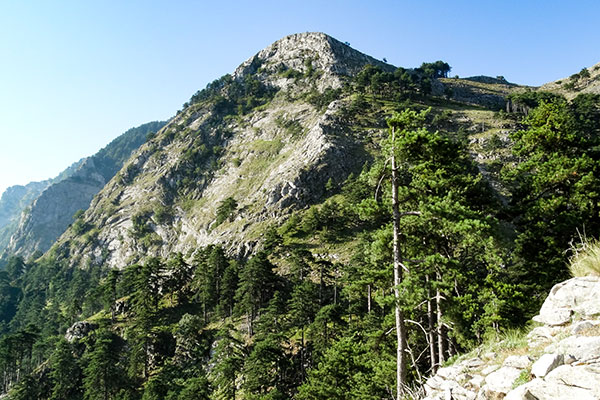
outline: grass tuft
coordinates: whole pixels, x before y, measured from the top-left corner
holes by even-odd
[[[589,239],[582,237],[581,241],[578,245],[571,244],[572,255],[569,259],[569,269],[573,277],[580,277],[592,275],[593,276],[600,276],[600,241],[596,239]]]

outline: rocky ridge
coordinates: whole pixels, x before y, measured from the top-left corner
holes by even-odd
[[[466,399],[470,400],[499,399],[515,400],[578,399],[600,399],[600,277],[587,276],[568,280],[554,286],[539,313],[533,320],[539,324],[528,333],[522,346],[508,346],[509,350],[502,350],[503,343],[493,351],[486,351],[483,347],[460,358],[451,366],[440,368],[435,375],[429,378],[424,386],[427,400]]]
[[[125,160],[131,155],[132,151],[140,146],[146,139],[148,132],[159,129],[165,124],[161,122],[152,122],[130,130],[120,136],[94,155],[81,160],[70,167],[54,179],[39,187],[39,191],[22,198],[22,208],[14,210],[13,226],[10,232],[10,239],[4,247],[0,247],[0,252],[3,258],[13,255],[28,257],[37,252],[45,252],[73,221],[74,214],[79,210],[84,210],[88,208],[91,200],[104,186],[109,179],[119,170]]]
[[[2,194],[0,201],[0,255],[8,247],[11,238],[17,230],[24,211],[28,209],[34,200],[38,198],[45,189],[66,179],[73,175],[86,159],[81,159],[67,168],[54,178],[38,182],[31,182],[26,185],[17,185],[7,188]]]
[[[327,182],[341,183],[350,172],[361,167],[366,157],[359,141],[352,137],[340,117],[341,102],[332,97],[322,108],[306,100],[308,96],[322,96],[341,87],[348,75],[356,74],[365,64],[378,64],[389,69],[393,67],[369,57],[322,33],[306,33],[288,36],[274,43],[239,66],[216,98],[222,99],[232,87],[246,87],[249,83],[273,94],[268,102],[245,112],[225,113],[219,107],[218,99],[194,102],[182,111],[149,142],[143,146],[93,201],[83,219],[97,232],[91,241],[82,242],[77,234],[67,231],[56,248],[67,252],[73,263],[92,263],[121,268],[143,255],[167,256],[174,252],[188,253],[201,246],[218,243],[243,256],[253,250],[265,227],[321,199]],[[217,206],[230,196],[238,202],[234,217],[217,226],[215,220]]]
[[[588,68],[584,68],[578,73],[571,75],[570,77],[547,83],[541,86],[538,90],[554,92],[563,95],[568,99],[572,99],[578,95],[587,93],[592,94],[600,94],[600,63]]]

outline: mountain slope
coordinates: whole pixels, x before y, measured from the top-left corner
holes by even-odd
[[[583,68],[580,72],[572,74],[570,77],[547,83],[541,86],[538,90],[554,92],[562,95],[568,99],[573,99],[578,95],[583,93],[600,94],[600,63],[588,68]]]
[[[39,182],[32,182],[24,186],[18,185],[7,188],[0,199],[0,255],[8,245],[11,237],[17,230],[22,212],[48,187],[61,181],[71,176],[85,160],[80,160],[69,167],[62,172],[55,178]]]
[[[86,209],[93,197],[118,170],[136,148],[145,142],[148,133],[157,131],[165,124],[161,122],[151,122],[129,130],[117,138],[93,156],[84,159],[51,182],[38,194],[28,196],[28,209],[21,214],[17,225],[13,224],[10,240],[4,250],[3,258],[12,255],[27,257],[37,252],[45,252],[73,221],[73,216],[77,211]]]
[[[113,267],[122,267],[143,254],[167,255],[175,251],[187,252],[200,246],[220,242],[238,254],[247,254],[254,246],[265,227],[322,198],[328,179],[339,184],[352,171],[361,166],[366,154],[359,140],[354,140],[341,122],[340,104],[336,101],[349,74],[355,74],[368,63],[390,70],[394,68],[361,53],[324,34],[308,33],[288,36],[263,50],[239,66],[232,76],[225,76],[191,98],[191,103],[135,155],[118,175],[97,196],[83,219],[94,232],[94,238],[88,243],[72,243],[70,252],[72,259],[86,259]],[[238,205],[230,218],[216,226],[217,207],[228,198],[234,198]],[[78,237],[71,229],[60,240],[63,248]],[[166,217],[160,215],[165,208],[169,210]]]

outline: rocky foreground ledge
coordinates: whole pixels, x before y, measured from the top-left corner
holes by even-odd
[[[476,400],[493,399],[520,400],[572,399],[577,400],[600,399],[600,277],[589,276],[570,279],[554,286],[539,313],[533,320],[541,324],[530,331],[523,346],[517,346],[508,351],[485,351],[483,347],[462,357],[452,366],[441,368],[425,383],[426,400]]]

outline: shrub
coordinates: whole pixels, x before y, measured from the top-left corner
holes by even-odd
[[[220,203],[217,209],[216,222],[216,227],[227,220],[232,221],[234,213],[237,208],[237,204],[236,200],[231,197],[228,197]]]
[[[579,245],[571,245],[571,251],[573,253],[569,259],[569,269],[573,277],[579,277],[591,275],[596,276],[600,276],[600,242],[596,239],[588,239],[584,237]]]

